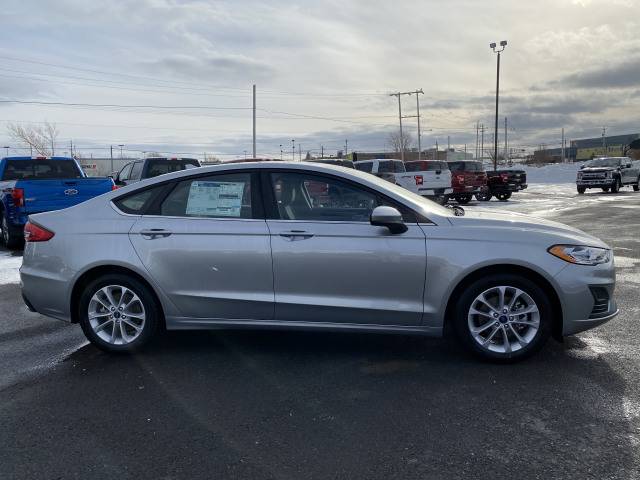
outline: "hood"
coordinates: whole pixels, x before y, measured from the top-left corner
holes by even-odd
[[[603,241],[578,229],[555,221],[533,217],[529,215],[507,212],[498,212],[487,209],[480,209],[471,211],[467,210],[466,216],[449,218],[451,225],[478,229],[479,238],[486,238],[490,236],[499,239],[523,235],[533,238],[540,236],[553,237],[553,242],[609,248]]]
[[[586,167],[580,170],[580,172],[596,173],[601,172],[606,172],[616,170],[618,169],[614,167]]]

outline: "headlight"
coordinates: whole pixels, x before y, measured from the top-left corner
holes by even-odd
[[[579,245],[556,245],[549,248],[548,252],[557,257],[570,263],[585,265],[595,265],[609,262],[611,258],[611,252],[609,249]]]
[[[577,174],[577,178],[578,180],[582,179],[583,173],[584,172],[578,172]]]

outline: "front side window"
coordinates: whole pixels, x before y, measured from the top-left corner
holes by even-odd
[[[247,173],[237,173],[233,174],[217,175],[191,178],[178,182],[176,186],[160,205],[160,214],[165,216],[198,217],[248,219],[252,218],[251,187],[251,175]]]
[[[131,172],[132,166],[133,168],[133,163],[131,163],[124,166],[118,176],[118,180],[122,181],[130,179],[129,178],[129,176]]]
[[[279,218],[285,220],[324,221],[369,222],[371,213],[381,202],[375,193],[335,178],[310,174],[285,172],[287,173],[271,173],[271,184],[278,206]]]

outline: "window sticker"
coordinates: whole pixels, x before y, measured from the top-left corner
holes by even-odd
[[[241,213],[242,200],[245,182],[226,182],[194,181],[191,185],[187,204],[186,215],[212,216],[229,217],[240,217]]]

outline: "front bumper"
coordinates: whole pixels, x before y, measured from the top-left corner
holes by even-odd
[[[606,179],[601,179],[581,180],[577,180],[575,184],[579,187],[590,188],[610,188],[615,185],[616,180],[612,178],[608,178]]]

